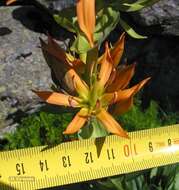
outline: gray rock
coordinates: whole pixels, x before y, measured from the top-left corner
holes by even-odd
[[[41,50],[39,47],[39,37],[44,37],[44,35],[40,33],[35,32],[27,28],[16,18],[20,17],[24,17],[24,22],[31,24],[32,28],[35,27],[27,15],[27,9],[23,9],[20,7],[0,7],[0,16],[1,20],[0,25],[0,31],[4,30],[3,35],[0,35],[0,108],[1,106],[0,115],[0,131],[6,124],[3,123],[4,120],[8,119],[8,125],[10,121],[11,123],[12,116],[21,110],[21,112],[24,112],[38,103],[38,98],[30,90],[36,88],[47,89],[50,87],[51,81],[50,71],[42,55]],[[19,8],[22,11],[18,11]],[[8,31],[7,33],[4,31]]]
[[[41,0],[35,0],[38,2],[43,5],[47,8],[54,11],[59,11],[63,9],[68,7],[76,5],[75,4],[76,0],[50,0],[52,1],[45,0],[47,1]]]
[[[157,26],[161,28],[162,29],[158,32],[164,35],[172,35],[179,36],[179,1],[177,0],[160,0],[159,2],[150,7],[142,9],[142,10],[131,15],[136,23],[144,27],[148,27]]]

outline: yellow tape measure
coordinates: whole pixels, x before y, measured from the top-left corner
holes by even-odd
[[[30,190],[75,183],[120,174],[132,172],[154,167],[175,163],[179,162],[179,124],[170,126],[146,130],[143,130],[129,133],[130,139],[125,139],[114,135],[103,138],[76,141],[64,143],[61,144],[52,148],[38,147],[29,148],[12,151],[0,152],[0,189],[8,189],[9,185],[15,189]]]

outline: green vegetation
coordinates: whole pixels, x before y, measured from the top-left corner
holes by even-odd
[[[41,111],[23,119],[14,133],[10,134],[6,134],[7,143],[4,147],[6,150],[10,149],[14,149],[48,144],[49,145],[57,144],[63,141],[63,142],[71,138],[75,138],[75,136],[64,136],[62,133],[70,121],[73,116],[71,113],[54,114],[47,112]],[[137,172],[130,174],[122,175],[118,176],[90,182],[67,186],[64,188],[68,190],[77,186],[79,190],[85,189],[112,190],[154,190],[178,190],[179,172],[179,165],[172,165],[170,166],[161,167]],[[150,128],[159,127],[165,125],[179,123],[179,118],[177,117],[177,113],[164,113],[155,102],[151,102],[149,108],[143,111],[140,106],[140,101],[137,101],[133,107],[129,112],[118,118],[119,122],[129,131]]]
[[[132,107],[130,111],[123,115],[118,118],[118,119],[123,125],[127,130],[128,131],[132,131],[144,129],[160,127],[161,126],[175,124],[179,122],[179,118],[177,115],[177,113],[171,113],[173,112],[167,113],[166,113],[160,108],[156,102],[152,101],[151,101],[150,105],[146,110],[142,110],[140,106],[141,102],[138,100],[135,102],[135,106]]]
[[[54,114],[41,111],[23,119],[22,120],[17,129],[14,133],[10,134],[6,134],[5,137],[8,141],[8,142],[5,147],[6,151],[8,149],[16,149],[20,148],[36,146],[48,144],[49,145],[55,144],[59,144],[60,142],[68,140],[71,137],[67,136],[64,136],[62,133],[72,118],[72,113]]]
[[[57,114],[41,111],[37,112],[39,113],[35,113],[25,118],[24,117],[14,133],[6,134],[5,137],[8,142],[4,148],[6,149],[14,149],[28,147],[43,145],[48,144],[48,145],[57,144],[63,141],[70,140],[70,138],[75,138],[75,135],[70,136],[68,135],[63,135],[62,133],[65,129],[72,118],[74,113],[65,113]],[[179,118],[177,117],[177,113],[169,113],[167,114],[163,112],[155,102],[151,102],[149,108],[143,111],[140,106],[140,101],[137,101],[130,111],[123,115],[117,118],[124,128],[130,131],[138,130],[142,129],[159,127],[165,125],[174,124],[179,122]]]
[[[96,3],[96,13],[97,17],[96,21],[96,25],[94,33],[94,38],[98,45],[102,45],[101,44],[114,29],[118,23],[124,31],[130,35],[132,37],[138,39],[144,39],[148,37],[138,34],[126,21],[126,15],[132,12],[135,12],[147,7],[151,6],[159,1],[160,0],[137,0],[133,1],[127,0],[110,0],[106,1],[102,0],[97,0]],[[76,34],[76,37],[72,44],[70,48],[70,50],[80,54],[83,53],[87,52],[90,48],[89,44],[83,33],[79,30],[76,17],[76,12],[75,7],[71,7],[61,10],[62,11],[54,13],[54,18],[57,23],[69,31]]]

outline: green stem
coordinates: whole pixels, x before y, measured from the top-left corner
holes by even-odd
[[[98,46],[93,47],[95,48],[90,49],[87,53],[86,60],[86,64],[85,77],[87,80],[87,82],[91,87],[97,75],[97,68],[98,52]]]

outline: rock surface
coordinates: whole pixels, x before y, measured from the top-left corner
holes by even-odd
[[[132,16],[135,22],[140,25],[144,27],[154,26],[160,28],[160,30],[158,30],[159,33],[165,35],[170,35],[179,36],[179,1],[177,0],[160,0],[160,1],[152,6],[141,10],[142,11],[136,12],[134,13],[136,14],[132,14]]]
[[[50,70],[47,65],[41,51],[39,37],[46,39],[46,33],[48,32],[59,40],[59,44],[64,48],[68,41],[69,33],[58,26],[48,12],[38,9],[33,6],[12,6],[8,7],[0,7],[0,20],[1,18],[0,26],[0,109],[0,134],[4,127],[13,125],[20,120],[20,118],[40,106],[38,97],[32,93],[31,89],[37,88],[40,89],[49,89],[52,83]],[[10,130],[11,126],[7,129]]]
[[[44,35],[40,33],[33,31],[37,28],[28,17],[27,14],[34,9],[31,7],[28,8],[29,11],[20,7],[0,7],[0,20],[1,18],[0,27],[0,109],[0,128],[4,127],[3,124],[3,120],[13,118],[13,115],[17,115],[33,106],[37,99],[31,91],[32,88],[40,88],[45,89],[49,88],[51,81],[50,72],[46,64],[39,47],[39,36],[43,37]],[[18,19],[20,17],[24,18],[24,24],[31,25],[32,30],[29,29],[22,24]]]

